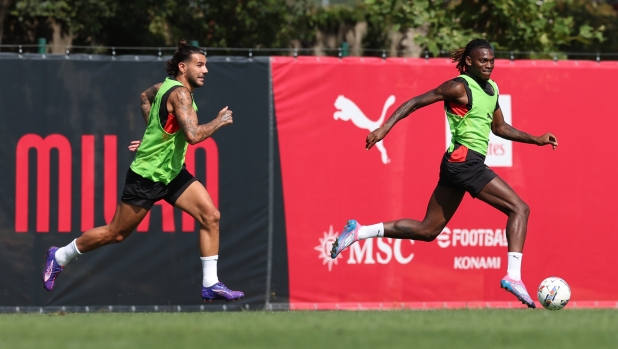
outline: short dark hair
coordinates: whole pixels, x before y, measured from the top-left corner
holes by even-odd
[[[452,62],[457,63],[456,68],[462,73],[466,72],[465,57],[469,56],[472,51],[479,48],[489,49],[493,50],[493,48],[487,40],[478,38],[472,40],[467,44],[465,48],[455,50],[451,51],[451,58]]]
[[[200,48],[195,46],[187,45],[186,40],[180,40],[176,51],[171,59],[167,61],[166,66],[166,70],[169,75],[174,77],[178,75],[179,71],[178,64],[181,62],[185,62],[189,60],[192,54],[201,54],[206,56],[206,53]]]

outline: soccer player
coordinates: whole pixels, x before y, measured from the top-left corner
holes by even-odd
[[[435,89],[413,98],[399,106],[386,123],[369,134],[366,140],[366,148],[369,149],[384,138],[396,123],[418,109],[443,100],[452,136],[451,144],[444,155],[440,167],[439,181],[430,198],[425,216],[422,221],[405,219],[363,226],[355,220],[349,220],[332,247],[331,258],[336,258],[343,250],[359,240],[378,237],[432,241],[438,236],[454,214],[466,193],[487,203],[507,215],[508,266],[506,275],[501,281],[501,287],[514,295],[524,304],[535,309],[535,304],[529,295],[521,279],[521,264],[530,208],[513,190],[510,186],[484,164],[488,146],[490,129],[495,135],[509,140],[541,146],[552,144],[554,151],[558,144],[556,137],[550,133],[537,137],[518,130],[505,122],[498,101],[499,92],[497,84],[490,79],[494,66],[494,54],[490,43],[482,39],[474,39],[461,49],[452,52],[452,59],[461,75],[443,83]]]
[[[154,204],[162,199],[188,213],[200,223],[199,244],[203,270],[202,295],[203,301],[222,300],[232,301],[244,297],[244,292],[231,290],[218,280],[217,271],[220,214],[203,185],[185,169],[184,160],[188,144],[194,144],[204,141],[220,128],[233,123],[232,111],[225,107],[218,114],[215,119],[206,124],[198,125],[197,108],[193,99],[193,90],[203,86],[206,69],[206,55],[199,47],[189,46],[182,40],[172,58],[167,63],[166,70],[171,77],[141,93],[141,110],[147,125],[142,141],[134,141],[129,148],[137,153],[127,173],[123,194],[110,224],[88,230],[65,247],[50,247],[47,251],[43,277],[44,289],[51,291],[59,274],[70,260],[78,255],[89,252],[106,245],[121,242],[133,232]]]

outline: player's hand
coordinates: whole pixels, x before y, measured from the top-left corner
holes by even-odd
[[[366,149],[368,150],[372,148],[375,144],[383,139],[389,131],[386,127],[383,126],[373,131],[367,136],[366,141]]]
[[[220,124],[220,126],[225,126],[233,123],[233,119],[232,117],[233,111],[229,110],[227,106],[221,110],[218,114],[217,116],[217,120],[219,120]]]
[[[540,146],[547,145],[552,145],[553,150],[555,150],[558,145],[558,143],[557,139],[554,135],[550,133],[547,133],[539,137],[539,144]]]
[[[136,141],[132,141],[128,148],[130,151],[135,152],[139,147],[141,143],[141,140],[134,140]]]

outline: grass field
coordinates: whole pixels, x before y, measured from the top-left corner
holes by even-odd
[[[618,348],[618,310],[564,310],[552,312],[541,309],[533,310],[485,310],[383,311],[261,312],[151,313],[49,314],[0,314],[0,348],[63,348],[293,348],[497,348]]]

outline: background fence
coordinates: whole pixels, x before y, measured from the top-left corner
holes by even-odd
[[[190,149],[187,164],[204,183],[222,213],[219,276],[229,286],[247,293],[242,303],[202,306],[199,294],[201,276],[195,224],[166,204],[156,205],[147,219],[127,241],[77,257],[63,272],[54,291],[45,293],[40,283],[44,249],[51,245],[65,245],[89,227],[106,224],[111,218],[133,155],[125,146],[142,136],[145,126],[139,110],[139,92],[164,79],[164,56],[117,57],[89,55],[1,57],[0,70],[6,81],[0,88],[0,174],[0,306],[10,311],[64,308],[77,311],[116,310],[129,311],[156,310],[181,311],[246,308],[297,309],[425,307],[429,304],[465,306],[479,302],[501,306],[516,306],[509,295],[497,288],[506,268],[505,216],[468,196],[439,239],[430,243],[377,239],[356,244],[333,261],[326,255],[334,238],[349,217],[365,224],[405,217],[421,219],[428,199],[437,182],[438,164],[448,141],[448,130],[441,104],[427,107],[400,123],[383,142],[383,148],[364,151],[364,136],[404,101],[454,76],[457,71],[447,59],[299,57],[209,57],[206,85],[194,92],[201,122],[207,122],[226,104],[235,112],[235,124],[216,133],[212,139]],[[556,274],[571,283],[574,302],[584,305],[607,304],[618,300],[614,250],[617,245],[616,190],[612,180],[618,168],[613,158],[613,133],[618,125],[614,116],[612,83],[618,76],[618,62],[498,60],[493,78],[499,83],[503,112],[514,127],[536,134],[552,131],[561,141],[557,151],[492,138],[488,163],[530,204],[532,212],[522,274],[531,292],[544,277]]]

